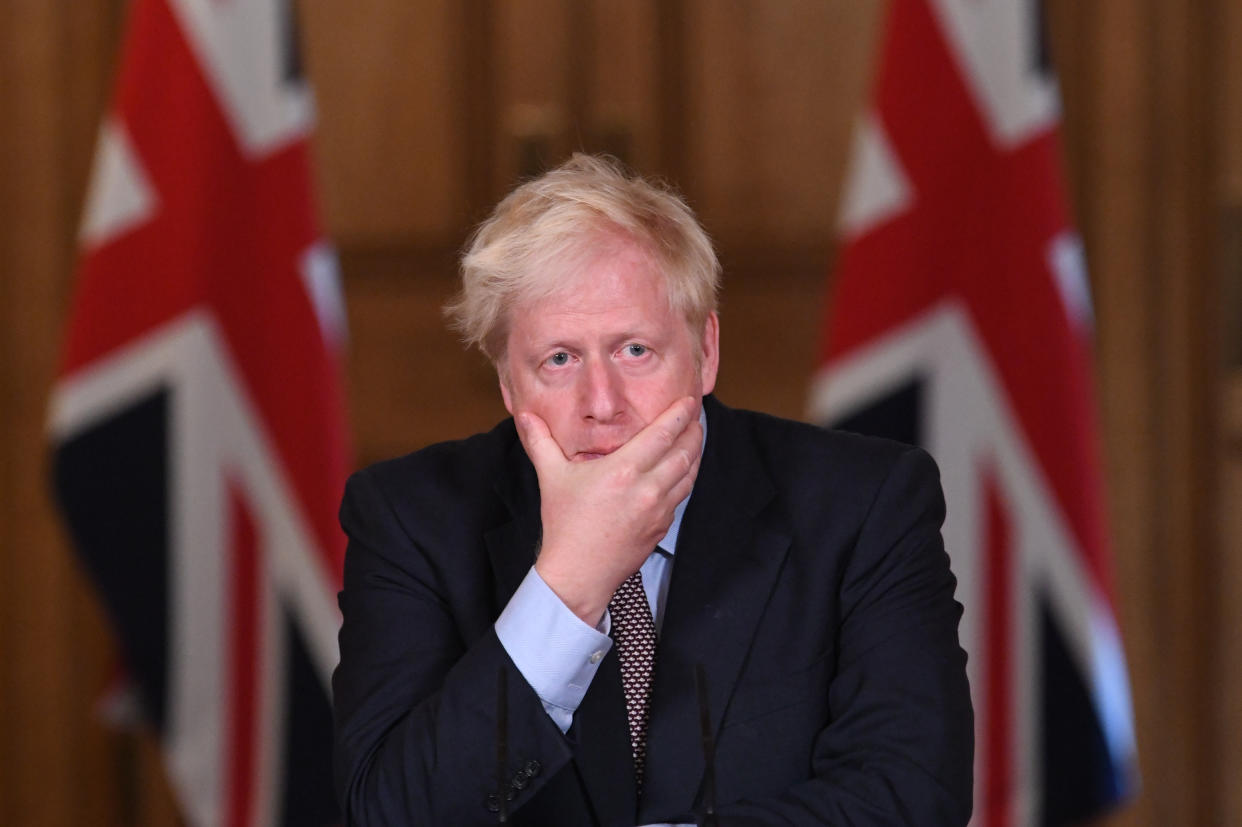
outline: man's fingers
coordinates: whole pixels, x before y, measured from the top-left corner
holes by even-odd
[[[697,476],[700,460],[696,457],[687,472],[680,477],[671,487],[668,500],[673,504],[673,508],[690,494]]]
[[[673,499],[674,505],[685,497],[696,478],[701,459],[702,430],[697,422],[693,422],[678,437],[668,451],[660,458],[649,472],[651,478],[659,487],[680,495]]]
[[[698,401],[693,397],[685,397],[676,401],[631,439],[618,453],[624,451],[637,466],[645,470],[653,467],[668,454],[681,437],[685,436],[690,424],[697,421]],[[693,449],[697,452],[699,446],[695,445]]]
[[[566,461],[563,453],[551,434],[547,425],[539,416],[528,412],[520,412],[514,417],[520,440],[537,471],[546,468],[559,461]]]

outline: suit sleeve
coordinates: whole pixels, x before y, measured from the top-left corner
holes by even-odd
[[[490,629],[468,645],[462,638],[439,580],[441,575],[399,520],[378,485],[364,471],[349,480],[341,510],[341,523],[349,538],[340,604],[344,621],[340,635],[341,662],[333,677],[335,728],[334,776],[347,825],[482,824],[496,823],[487,798],[496,791],[496,721],[498,673],[507,672],[508,733],[513,795],[510,811],[518,808],[570,759],[569,746]]]
[[[721,810],[722,825],[966,825],[972,809],[973,717],[965,669],[966,656],[959,644],[957,627],[963,609],[954,599],[955,582],[940,532],[945,507],[934,463],[922,450],[910,449],[899,458],[881,486],[862,523],[840,587],[841,611],[836,672],[829,686],[830,723],[816,736],[811,778],[770,799],[739,802]]]

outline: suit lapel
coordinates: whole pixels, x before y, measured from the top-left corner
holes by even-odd
[[[494,577],[497,612],[507,604],[535,560],[535,551],[541,536],[539,488],[535,472],[515,434],[506,459],[508,473],[499,474],[493,489],[509,511],[511,519],[488,531],[485,537]]]
[[[757,517],[775,492],[759,460],[751,436],[743,430],[736,417],[709,397],[705,402],[708,412],[708,440],[694,492],[683,519],[659,644],[652,694],[647,766],[640,820],[645,816],[665,818],[690,816],[704,770],[694,675],[696,663],[703,665],[707,681],[712,730],[715,735],[743,666],[756,629],[789,548],[790,537],[761,525]]]

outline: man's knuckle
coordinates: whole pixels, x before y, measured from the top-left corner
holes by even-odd
[[[641,510],[645,511],[653,509],[659,506],[661,502],[663,492],[654,483],[646,483],[638,488],[635,497],[635,502]]]
[[[689,450],[684,450],[680,452],[680,470],[685,474],[690,473],[694,467],[696,455]]]
[[[608,479],[614,487],[622,489],[630,487],[635,483],[637,475],[636,469],[629,465],[623,465],[612,469]]]

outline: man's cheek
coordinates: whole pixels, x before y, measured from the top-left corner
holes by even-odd
[[[568,459],[574,460],[576,451],[575,447],[576,443],[571,434],[560,428],[556,427],[551,420],[544,419],[549,423],[549,429],[553,439],[561,450],[563,455]]]

